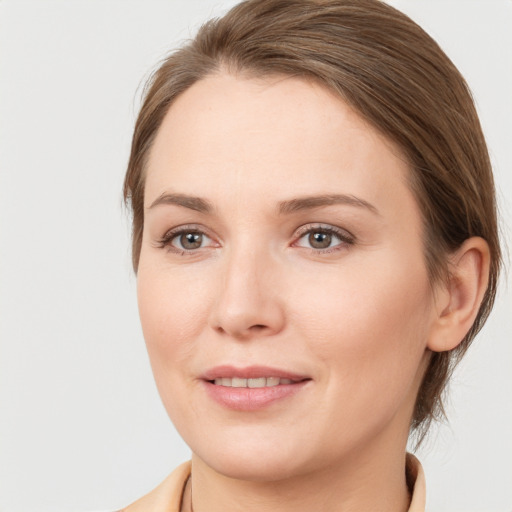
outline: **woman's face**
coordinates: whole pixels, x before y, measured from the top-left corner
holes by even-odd
[[[219,74],[196,83],[175,101],[165,118],[154,143],[147,168],[144,232],[138,272],[138,297],[142,325],[157,386],[170,417],[196,457],[218,472],[243,478],[273,480],[340,464],[366,451],[372,453],[405,443],[414,402],[426,360],[425,351],[435,316],[433,298],[424,261],[420,212],[407,183],[408,167],[398,150],[345,104],[322,87],[293,78],[245,79]]]

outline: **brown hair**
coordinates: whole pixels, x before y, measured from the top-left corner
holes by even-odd
[[[137,271],[143,233],[145,165],[158,129],[170,105],[181,93],[206,76],[224,71],[252,76],[283,74],[316,81],[337,94],[363,117],[401,148],[411,166],[410,185],[421,209],[423,218],[426,263],[432,282],[448,278],[447,254],[457,248],[469,237],[481,236],[489,243],[491,257],[489,283],[476,320],[460,345],[451,352],[433,353],[417,398],[411,427],[423,436],[433,419],[444,417],[442,395],[452,371],[487,318],[494,301],[501,259],[497,227],[495,196],[492,171],[484,138],[469,89],[462,76],[434,40],[407,16],[378,0],[247,0],[230,10],[224,17],[206,22],[192,41],[166,58],[148,82],[142,107],[136,123],[124,186],[124,198],[133,210],[133,267]]]

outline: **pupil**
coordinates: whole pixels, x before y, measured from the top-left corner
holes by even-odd
[[[181,245],[186,249],[195,249],[200,247],[202,243],[202,235],[198,233],[188,233],[181,235],[180,240]]]
[[[309,235],[309,241],[312,247],[321,249],[324,248],[328,248],[331,243],[332,237],[329,233],[314,232]]]

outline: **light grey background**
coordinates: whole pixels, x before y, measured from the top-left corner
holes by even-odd
[[[129,225],[121,204],[121,187],[142,80],[162,56],[195,31],[200,22],[232,5],[235,1],[201,0],[176,1],[64,0],[46,1],[0,0],[0,501],[0,512],[77,511],[122,507],[151,489],[190,453],[171,425],[156,393],[139,325],[129,251]],[[504,281],[494,313],[454,378],[449,406],[450,425],[438,429],[419,453],[427,474],[429,511],[506,512],[512,511],[512,296]],[[391,2],[413,17],[436,38],[466,77],[474,93],[494,164],[504,225],[512,226],[512,2],[508,0],[398,0]]]

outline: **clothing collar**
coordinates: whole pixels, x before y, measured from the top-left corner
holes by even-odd
[[[180,512],[183,491],[186,483],[191,471],[191,462],[187,461],[179,466],[156,488],[148,494],[131,505],[119,512]],[[412,497],[408,512],[425,512],[426,494],[425,476],[420,461],[413,455],[408,453],[406,457],[406,478]]]

